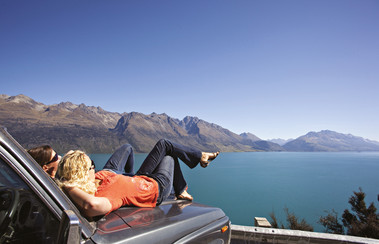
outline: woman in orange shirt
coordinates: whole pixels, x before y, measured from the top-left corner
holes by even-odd
[[[207,153],[162,139],[158,141],[146,158],[140,168],[134,176],[128,176],[105,170],[100,171],[95,174],[95,169],[93,161],[82,151],[70,151],[64,156],[59,164],[57,174],[59,176],[58,183],[84,214],[89,217],[106,214],[123,206],[154,207],[166,199],[170,194],[173,187],[176,197],[180,199],[192,200],[192,196],[187,193],[187,184],[182,174],[179,164],[179,159],[185,163],[188,167],[193,168],[200,163],[202,167],[207,167],[210,161],[217,157],[220,152],[212,153]]]

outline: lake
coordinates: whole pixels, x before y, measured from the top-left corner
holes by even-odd
[[[374,201],[376,208],[379,208],[377,197],[379,193],[379,152],[284,152],[241,152],[239,153],[222,153],[206,168],[198,167],[192,170],[188,168],[183,164],[181,168],[189,186],[188,192],[193,196],[195,201],[203,204],[220,207],[230,218],[233,224],[254,226],[254,217],[265,217],[271,222],[270,213],[274,212],[280,222],[287,226],[286,217],[284,210],[285,206],[300,219],[304,219],[314,227],[315,231],[324,231],[323,227],[317,223],[320,216],[326,216],[325,210],[336,210],[340,217],[345,209],[350,208],[348,201],[354,190],[358,192],[360,186],[366,194],[366,205]],[[91,154],[91,158],[95,161],[97,169],[101,169],[110,156],[106,154]],[[138,169],[147,154],[135,154],[135,170]]]

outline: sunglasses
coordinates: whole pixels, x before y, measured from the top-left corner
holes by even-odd
[[[58,160],[58,156],[59,157],[57,153],[55,153],[55,155],[50,161],[45,164],[46,165],[47,165],[54,162]]]
[[[95,169],[95,164],[93,160],[91,160],[91,166],[89,170],[94,169]]]

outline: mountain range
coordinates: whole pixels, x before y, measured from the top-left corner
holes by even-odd
[[[158,114],[154,113],[147,115],[138,112],[124,113],[108,112],[99,107],[88,106],[84,104],[76,105],[70,102],[64,102],[52,105],[46,105],[24,95],[11,96],[5,95],[0,95],[0,125],[7,128],[10,133],[25,148],[29,148],[43,144],[50,144],[58,153],[63,153],[71,149],[80,149],[90,153],[110,153],[125,142],[131,144],[137,152],[149,152],[159,138],[166,138],[178,143],[199,148],[203,151],[221,151],[225,152],[246,151],[379,151],[379,142],[369,140],[356,136],[343,134],[327,130],[316,132],[311,132],[294,140],[286,141],[279,139],[269,141],[263,140],[251,133],[236,134],[218,125],[193,117],[188,116],[181,120],[173,118],[166,114]]]
[[[302,136],[283,145],[283,148],[289,151],[301,151],[305,152],[314,151],[378,151],[378,142],[351,135],[352,134],[343,134],[328,130],[324,130],[319,132],[310,132],[303,136]]]

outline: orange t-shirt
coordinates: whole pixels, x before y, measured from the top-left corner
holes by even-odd
[[[131,206],[146,207],[155,207],[157,202],[159,191],[158,183],[153,179],[146,176],[133,176],[133,177],[117,174],[113,172],[107,171],[100,171],[95,174],[95,178],[102,181],[101,185],[97,189],[95,196],[98,197],[104,197],[108,198],[112,206],[112,211],[117,209],[125,205]]]

